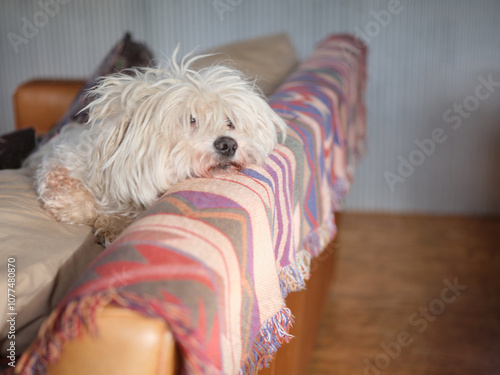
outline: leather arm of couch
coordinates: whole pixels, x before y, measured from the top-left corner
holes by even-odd
[[[86,81],[80,80],[32,80],[21,85],[16,89],[13,99],[16,129],[33,127],[38,135],[44,135],[57,123],[64,114]]]
[[[57,362],[49,366],[48,375],[82,375],[86,374],[101,375],[117,374],[126,375],[176,375],[178,361],[174,338],[166,323],[160,319],[147,317],[131,310],[112,306],[109,306],[97,313],[97,335],[95,336],[85,333],[65,346],[63,353]]]

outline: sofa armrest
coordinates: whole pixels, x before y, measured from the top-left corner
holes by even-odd
[[[33,127],[38,135],[44,135],[60,120],[82,87],[85,81],[81,80],[31,80],[19,86],[16,90],[13,96],[13,100],[16,128],[17,129]]]
[[[176,373],[178,362],[174,338],[166,323],[162,319],[147,317],[137,312],[124,308],[109,306],[97,313],[96,323],[98,332],[95,336],[85,332],[77,339],[70,341],[64,348],[61,356],[57,362],[48,366],[48,375],[62,375],[66,374],[79,375],[93,374],[98,375],[110,374],[133,375],[137,374],[146,375],[172,375]]]

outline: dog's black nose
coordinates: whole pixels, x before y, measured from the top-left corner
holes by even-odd
[[[236,141],[233,138],[224,136],[215,140],[214,145],[214,146],[218,153],[225,156],[230,157],[234,156],[238,146]]]

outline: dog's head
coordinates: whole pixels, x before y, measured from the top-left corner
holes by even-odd
[[[285,125],[282,119],[273,111],[262,97],[256,92],[253,84],[249,82],[236,70],[223,66],[215,66],[196,71],[184,70],[179,77],[181,82],[172,94],[178,98],[177,108],[172,108],[168,115],[172,119],[171,126],[178,128],[181,124],[182,132],[171,136],[175,139],[172,155],[178,173],[186,175],[207,176],[242,170],[250,163],[261,164],[273,149],[277,140],[277,131],[285,132]]]
[[[115,163],[139,164],[141,174],[167,174],[172,183],[194,176],[211,176],[243,170],[249,163],[261,164],[271,152],[276,144],[279,132],[285,134],[285,123],[269,106],[250,81],[246,80],[242,73],[232,68],[220,65],[203,68],[197,71],[190,69],[190,64],[200,57],[183,60],[180,64],[172,63],[170,69],[148,68],[134,71],[132,75],[119,74],[104,78],[92,92],[97,97],[90,105],[90,122],[96,138],[96,151],[104,164],[110,167]]]

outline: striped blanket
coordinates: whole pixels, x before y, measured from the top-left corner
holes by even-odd
[[[23,374],[43,373],[47,362],[57,359],[63,346],[95,321],[95,311],[110,303],[138,311],[146,315],[163,318],[169,325],[181,350],[184,374],[250,374],[268,363],[279,346],[290,339],[288,331],[293,321],[292,313],[285,305],[284,298],[289,292],[302,289],[309,274],[309,260],[320,253],[336,232],[333,213],[348,190],[356,163],[363,150],[365,135],[364,89],[366,49],[350,36],[338,35],[329,37],[319,44],[310,58],[303,62],[270,99],[270,104],[287,122],[289,129],[285,144],[277,146],[263,167],[251,167],[236,175],[212,179],[196,178],[179,184],[165,195],[141,218],[135,222],[105,251],[97,258],[44,325],[34,347],[22,358]]]

